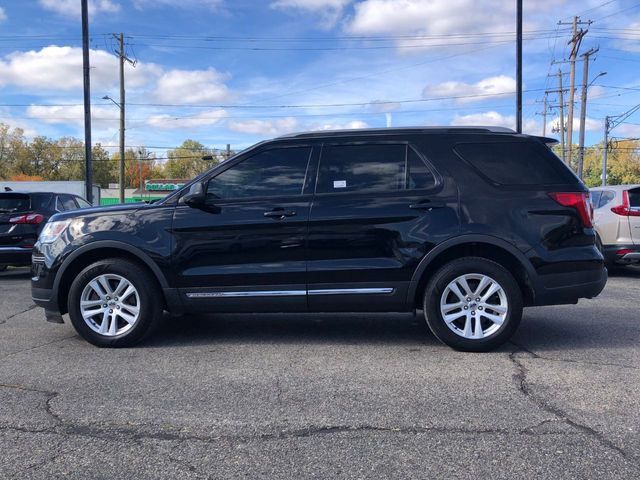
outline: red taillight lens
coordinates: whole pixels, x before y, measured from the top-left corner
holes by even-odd
[[[41,223],[44,219],[43,215],[37,214],[26,214],[28,215],[23,215],[15,217],[10,218],[8,223],[17,224],[32,224],[37,225]]]
[[[589,228],[593,227],[592,221],[593,211],[589,198],[590,198],[589,192],[554,192],[549,194],[549,196],[558,203],[563,206],[575,208],[577,211],[584,227]]]
[[[629,195],[626,189],[622,194],[623,200],[622,204],[611,208],[612,212],[622,216],[640,216],[640,210],[636,209],[631,209],[630,204]]]

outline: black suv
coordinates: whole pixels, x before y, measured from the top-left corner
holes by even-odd
[[[0,192],[0,271],[4,270],[9,266],[26,266],[31,265],[32,249],[37,240],[39,234],[48,219],[56,213],[92,206],[85,200],[75,195],[46,192],[19,192],[8,190]]]
[[[516,330],[525,306],[576,303],[579,298],[592,298],[603,290],[607,277],[602,256],[595,245],[588,190],[546,145],[554,140],[517,134],[505,128],[413,128],[305,133],[286,136],[258,144],[201,175],[180,190],[154,204],[92,209],[55,215],[43,230],[33,255],[33,300],[45,309],[48,320],[60,322],[66,312],[81,337],[98,346],[125,346],[137,342],[158,322],[164,309],[174,313],[209,312],[406,312],[423,309],[430,330],[445,343],[459,350],[484,351],[505,343]]]

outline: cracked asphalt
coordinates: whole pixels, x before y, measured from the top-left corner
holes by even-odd
[[[45,323],[42,311],[31,304],[27,269],[13,269],[0,274],[0,478],[69,479],[384,478],[640,478],[640,268],[614,271],[604,292],[597,299],[581,301],[578,305],[528,309],[512,344],[490,354],[458,353],[438,343],[421,320],[410,315],[221,315],[175,318],[167,317],[155,335],[137,348],[116,350],[97,349],[80,339],[70,326]]]

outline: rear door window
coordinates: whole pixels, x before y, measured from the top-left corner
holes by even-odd
[[[461,158],[471,165],[482,175],[494,183],[502,185],[513,185],[560,184],[577,183],[576,179],[548,147],[533,141],[502,141],[500,142],[464,143],[456,145],[454,150]]]
[[[332,193],[365,192],[369,191],[386,192],[400,191],[405,189],[406,179],[405,175],[406,165],[406,145],[398,144],[371,144],[367,145],[327,145],[323,146],[316,189],[316,193]]]
[[[590,194],[590,200],[593,208],[597,210],[599,202],[602,192],[601,191],[591,191]]]
[[[64,208],[64,210],[74,210],[78,208],[78,207],[73,198],[71,195],[62,195],[61,198],[62,204]]]

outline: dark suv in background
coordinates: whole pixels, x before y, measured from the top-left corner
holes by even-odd
[[[75,195],[44,192],[19,192],[8,190],[0,193],[0,271],[4,270],[9,266],[22,266],[31,265],[31,252],[40,232],[50,217],[56,213],[92,206],[86,200]]]
[[[66,312],[80,335],[97,346],[125,346],[137,342],[157,324],[164,309],[176,313],[207,312],[406,312],[423,309],[429,329],[443,342],[459,350],[485,351],[506,342],[516,330],[525,306],[573,303],[600,294],[608,275],[594,240],[588,190],[548,147],[549,139],[516,134],[505,128],[413,128],[305,133],[286,136],[260,143],[199,176],[181,190],[154,204],[98,208],[55,215],[47,224],[33,252],[33,300],[45,309],[48,320],[61,322]]]

